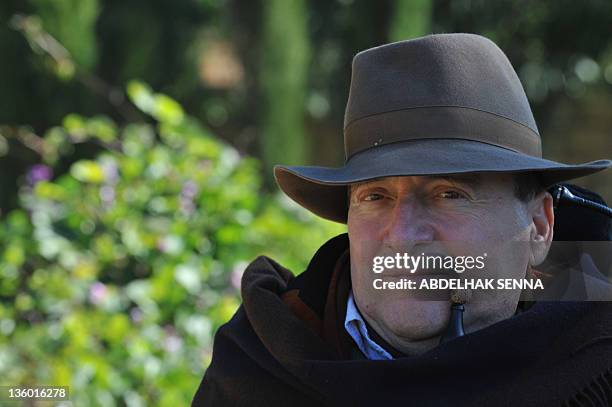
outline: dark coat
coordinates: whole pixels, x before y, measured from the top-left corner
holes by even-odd
[[[313,258],[307,270],[297,277],[271,259],[261,256],[249,265],[242,279],[243,303],[230,321],[219,329],[215,337],[212,361],[193,400],[193,406],[375,406],[546,406],[569,405],[612,406],[612,302],[539,302],[513,317],[441,345],[419,356],[403,357],[388,361],[373,361],[355,357],[360,354],[343,328],[350,282],[347,235],[340,235],[323,245]]]

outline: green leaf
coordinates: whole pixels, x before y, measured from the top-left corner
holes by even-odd
[[[72,165],[70,172],[73,177],[81,182],[85,182],[98,184],[103,182],[105,178],[103,169],[97,162],[89,160],[81,160]]]

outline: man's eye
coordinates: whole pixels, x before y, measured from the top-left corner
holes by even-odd
[[[440,197],[447,199],[464,199],[465,197],[464,195],[456,191],[450,190],[446,191],[444,191],[439,194]]]
[[[363,199],[365,201],[374,201],[378,200],[383,199],[383,195],[376,193],[368,193],[370,194],[366,194]]]

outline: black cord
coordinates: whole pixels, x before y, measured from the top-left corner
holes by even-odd
[[[566,187],[562,185],[556,185],[553,189],[552,196],[553,194],[553,203],[555,211],[559,206],[561,202],[568,202],[594,210],[609,217],[612,217],[612,208],[594,201],[589,200],[575,195]]]

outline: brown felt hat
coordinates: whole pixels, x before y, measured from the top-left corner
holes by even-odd
[[[339,168],[298,166],[275,166],[274,173],[278,185],[293,200],[323,218],[343,223],[347,220],[347,186],[353,183],[386,176],[433,175],[484,172],[531,172],[537,175],[544,186],[600,171],[612,165],[611,160],[601,160],[575,165],[559,163],[542,158],[541,139],[523,88],[510,62],[496,44],[484,37],[472,34],[438,34],[380,46],[358,53],[353,60],[351,84],[344,122],[345,165]]]

